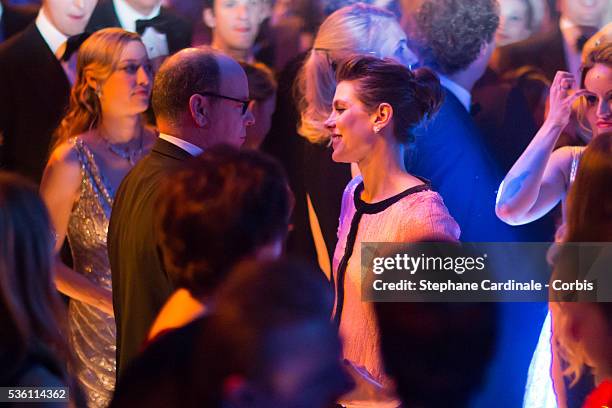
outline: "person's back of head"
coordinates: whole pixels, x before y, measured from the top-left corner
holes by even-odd
[[[442,74],[450,76],[472,68],[482,72],[477,73],[478,78],[484,71],[493,48],[493,39],[499,23],[499,6],[496,0],[423,0],[418,8],[414,11],[413,22],[414,32],[408,33],[411,42],[424,65],[432,68]],[[482,59],[482,63],[474,65]]]
[[[159,234],[159,243],[166,270],[176,286],[188,289],[195,297],[209,296],[235,263],[250,257],[277,257],[280,253],[288,228],[292,199],[284,171],[276,161],[263,153],[220,145],[209,149],[203,154],[193,159],[166,181],[161,193],[156,217]]]
[[[144,400],[140,394],[145,394],[147,406],[159,407],[173,405],[184,407],[239,408],[327,408],[352,385],[341,366],[341,347],[337,332],[329,320],[333,305],[333,295],[329,283],[319,268],[296,261],[282,260],[269,262],[245,262],[236,266],[216,293],[210,313],[186,326],[166,334],[147,347],[120,379],[112,407],[127,407]]]
[[[222,400],[234,407],[293,407],[324,408],[331,404],[351,386],[350,382],[341,366],[341,347],[337,332],[329,320],[333,305],[333,295],[328,281],[318,268],[292,260],[284,260],[268,263],[250,263],[239,265],[220,288],[215,298],[214,309],[209,319],[208,333],[203,333],[209,346],[205,352],[197,356],[198,363],[209,376],[201,379],[202,399],[214,406]]]
[[[612,242],[612,190],[609,185],[612,178],[612,132],[607,132],[593,138],[582,155],[575,180],[568,193],[567,202],[567,232],[564,240],[570,244],[563,247],[563,251],[556,261],[551,281],[559,279],[565,282],[580,282],[587,277],[581,275],[585,272],[592,278],[600,273],[608,274],[609,270],[594,266],[585,270],[583,265],[594,260],[593,251],[583,252],[578,249],[576,243],[603,243],[598,256],[605,256],[610,253],[605,243]],[[596,303],[580,301],[564,302],[566,292],[552,293],[552,299],[562,301],[549,303],[553,317],[553,339],[558,345],[559,353],[567,363],[564,373],[571,381],[572,385],[578,382],[584,372],[584,366],[592,367],[597,380],[612,376],[612,354],[609,349],[612,339],[612,303],[601,299]],[[598,285],[606,285],[606,275],[602,279],[596,279]],[[584,293],[575,291],[578,296],[579,301]],[[590,253],[590,256],[579,258],[582,254]]]
[[[430,407],[446,406],[467,407],[470,398],[481,384],[488,364],[493,355],[497,332],[497,315],[494,303],[396,303],[380,302],[374,304],[381,337],[381,351],[386,371],[395,380],[396,390],[405,406]]]
[[[413,54],[407,47],[406,37],[394,14],[386,10],[361,3],[338,9],[324,20],[315,37],[313,48],[307,57],[295,83],[295,94],[301,114],[299,133],[313,143],[322,142],[328,140],[328,134],[323,123],[329,115],[336,85],[335,76],[335,68],[344,60],[355,54],[368,54],[380,57],[391,57],[406,65],[416,62]]]
[[[46,207],[40,198],[34,185],[22,178],[5,172],[0,172],[0,332],[0,356],[1,366],[0,379],[7,380],[14,377],[30,355],[39,351],[48,352],[49,357],[54,358],[59,362],[66,362],[69,358],[65,337],[65,310],[55,288],[52,271],[53,231]],[[59,363],[57,375],[66,380],[66,375]]]
[[[248,82],[244,71],[237,62],[228,56],[209,47],[183,49],[165,60],[155,77],[152,94],[152,104],[160,132],[182,139],[203,149],[221,143],[226,143],[238,146],[242,145],[246,136],[246,127],[253,124],[253,117],[248,109],[249,99]]]
[[[567,202],[567,231],[566,242],[612,242],[612,190],[611,186],[612,174],[612,132],[607,132],[593,138],[582,155],[575,180],[568,193]]]
[[[239,62],[247,75],[249,90],[249,98],[251,101],[250,109],[255,119],[255,124],[247,129],[247,137],[244,147],[257,148],[260,146],[271,127],[271,119],[276,107],[276,93],[278,85],[273,73],[271,69],[262,63],[256,63],[252,64],[244,62]]]

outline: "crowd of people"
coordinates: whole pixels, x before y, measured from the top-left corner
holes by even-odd
[[[129,0],[51,0],[0,2],[0,7],[0,367],[1,387],[66,387],[68,398],[52,404],[81,407],[234,407],[241,408],[422,407],[597,408],[612,404],[612,311],[606,302],[427,303],[366,302],[362,298],[362,243],[554,242],[549,259],[554,276],[569,273],[554,251],[561,243],[612,243],[612,3],[608,0],[217,0],[193,1]]]

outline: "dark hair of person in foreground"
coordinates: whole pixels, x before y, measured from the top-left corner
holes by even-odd
[[[56,290],[52,277],[52,263],[54,238],[47,210],[34,185],[20,176],[0,171],[0,334],[0,386],[57,387],[70,386],[70,398],[77,403],[82,402],[82,396],[67,373],[66,364],[71,359],[67,344],[65,320],[66,311]],[[68,405],[59,403],[55,406]]]
[[[147,406],[152,407],[179,406],[183,407],[326,408],[353,385],[342,367],[340,340],[329,319],[333,305],[333,296],[328,281],[318,268],[292,260],[282,260],[267,263],[255,262],[239,264],[216,292],[212,313],[180,329],[167,333],[149,346],[120,379],[111,407]]]

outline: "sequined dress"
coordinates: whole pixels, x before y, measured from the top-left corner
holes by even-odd
[[[76,137],[70,140],[77,154],[81,169],[82,179],[79,196],[73,206],[68,225],[67,236],[71,248],[75,271],[83,275],[95,284],[111,290],[111,274],[107,251],[107,233],[113,198],[113,192],[96,165],[93,154],[81,138]],[[82,302],[71,299],[68,307],[70,344],[75,356],[75,363],[71,370],[86,394],[89,407],[106,407],[110,403],[115,384],[116,329],[114,317]]]

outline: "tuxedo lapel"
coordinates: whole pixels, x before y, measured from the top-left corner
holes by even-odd
[[[186,160],[192,157],[191,154],[177,146],[161,138],[158,138],[155,143],[152,149],[152,152],[159,155],[175,159],[175,160],[182,161]]]
[[[87,26],[86,31],[93,32],[100,30],[104,28],[113,27],[121,27],[121,25],[114,7],[112,0],[101,0],[97,5],[93,12],[89,22]]]
[[[182,49],[190,46],[191,42],[191,28],[188,22],[179,17],[163,6],[160,10],[160,17],[161,17],[167,20],[170,27],[166,35],[168,44],[168,49],[171,55],[172,54]]]
[[[564,41],[562,33],[558,26],[550,35],[546,44],[546,55],[541,55],[539,61],[543,70],[548,76],[553,78],[558,70],[568,71],[568,69],[565,54]]]

